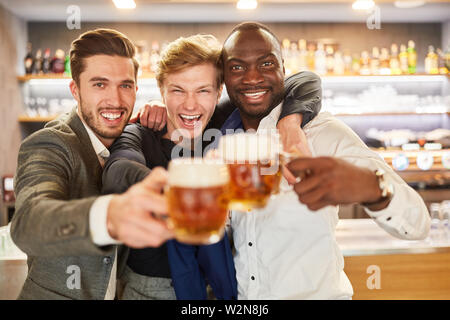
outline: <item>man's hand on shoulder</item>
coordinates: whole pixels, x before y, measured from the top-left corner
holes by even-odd
[[[165,105],[161,101],[153,100],[145,105],[139,109],[139,111],[130,118],[130,123],[134,123],[139,120],[142,126],[149,128],[155,131],[160,131],[165,127],[167,120],[167,111]]]
[[[111,237],[122,242],[128,246],[134,248],[157,247],[169,239],[173,238],[173,234],[167,226],[166,222],[158,217],[163,217],[167,215],[167,205],[166,200],[162,194],[163,188],[167,181],[167,172],[162,168],[154,168],[150,174],[142,181],[134,185],[123,194],[114,196],[111,201],[108,208],[107,223],[108,231]]]

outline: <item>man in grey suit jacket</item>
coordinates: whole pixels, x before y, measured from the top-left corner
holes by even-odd
[[[166,214],[166,203],[160,192],[167,179],[164,170],[155,170],[141,183],[137,184],[121,195],[100,196],[102,167],[109,154],[107,149],[120,134],[128,121],[134,106],[137,88],[136,79],[138,64],[134,57],[135,50],[130,40],[116,30],[98,29],[83,34],[73,42],[70,54],[73,81],[69,84],[71,91],[79,106],[70,113],[47,124],[45,128],[25,139],[19,151],[18,166],[15,178],[16,210],[11,227],[11,236],[18,247],[28,255],[28,275],[19,299],[113,299],[115,295],[116,272],[121,269],[120,251],[122,243],[135,248],[158,246],[173,236],[163,221],[154,219],[151,213]]]

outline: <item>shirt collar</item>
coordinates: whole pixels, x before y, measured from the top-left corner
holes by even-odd
[[[278,121],[281,111],[282,102],[274,108],[268,115],[261,120],[257,130],[267,129],[271,129],[275,127]],[[222,135],[225,135],[227,129],[243,129],[243,125],[241,117],[238,109],[236,108],[227,119],[221,128]]]
[[[111,155],[109,151],[94,133],[90,127],[85,123],[84,119],[80,116],[80,118],[89,136],[92,145],[97,155],[103,158],[107,158]]]

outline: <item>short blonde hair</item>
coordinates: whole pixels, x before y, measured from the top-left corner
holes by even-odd
[[[219,89],[223,81],[223,75],[221,55],[222,46],[213,35],[198,34],[187,37],[181,37],[171,43],[165,48],[161,54],[156,73],[156,77],[159,88],[162,88],[164,81],[168,74],[180,71],[186,68],[206,63],[210,63],[216,67],[217,73],[216,84]]]

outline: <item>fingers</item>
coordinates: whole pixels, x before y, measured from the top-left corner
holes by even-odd
[[[147,127],[148,127],[149,123],[148,119],[150,111],[151,106],[148,104],[145,105],[145,106],[140,109],[140,122],[142,126]]]
[[[168,179],[168,174],[166,170],[164,168],[160,167],[154,167],[148,176],[137,185],[143,185],[146,189],[159,193],[161,193],[162,190],[167,183]]]
[[[165,126],[167,122],[167,110],[164,110],[163,109],[161,122],[157,130],[159,131],[163,130],[163,129]]]
[[[298,182],[297,179],[290,171],[285,165],[282,165],[282,173],[283,175],[290,185],[292,185]]]
[[[136,123],[140,116],[139,111],[138,112],[132,115],[129,120],[129,123]]]

